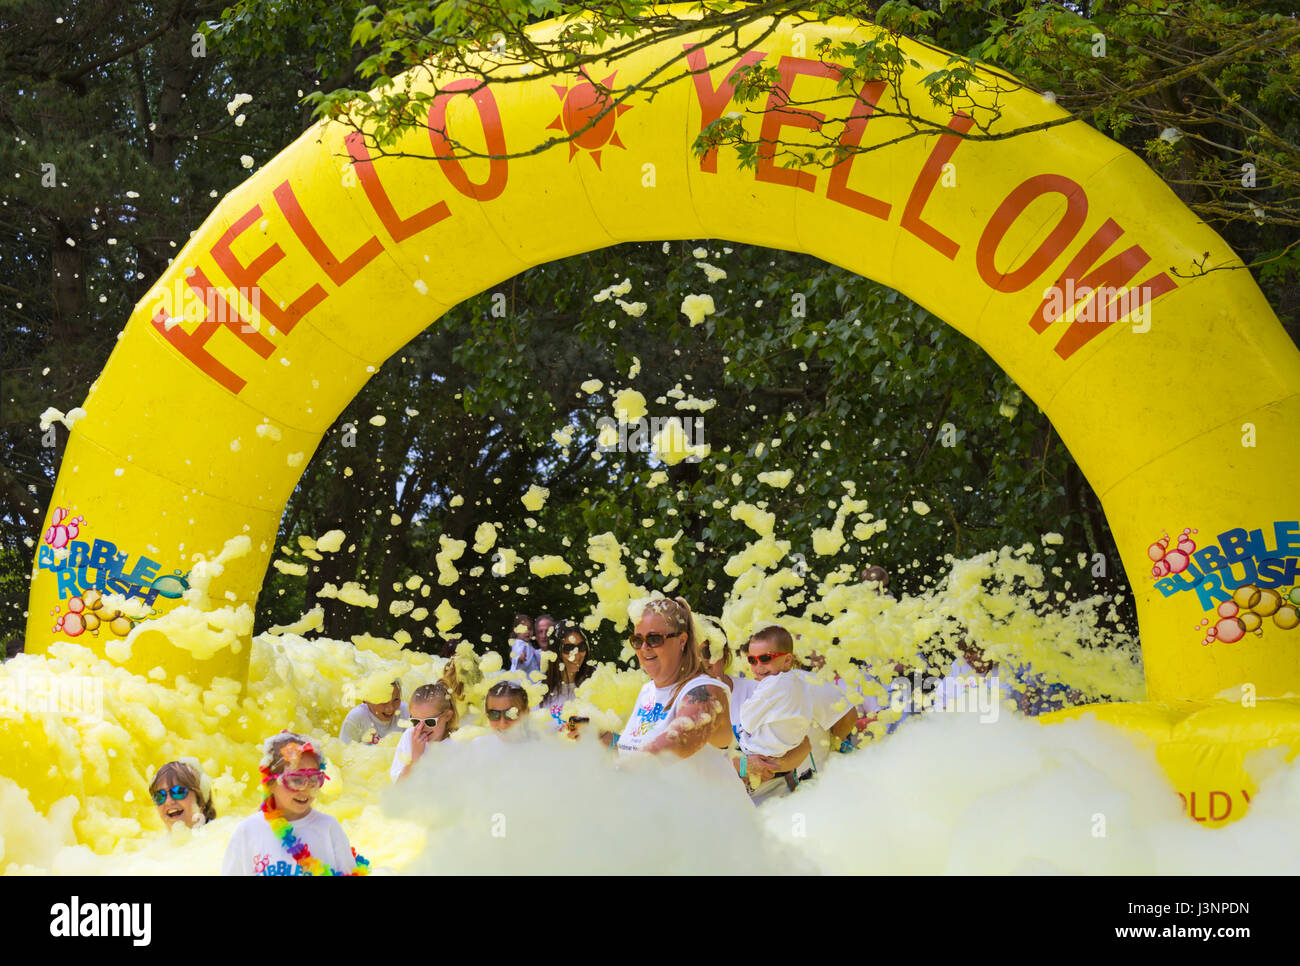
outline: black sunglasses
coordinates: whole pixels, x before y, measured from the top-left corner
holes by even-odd
[[[522,713],[518,708],[511,708],[502,710],[496,709],[486,709],[486,715],[490,721],[499,721],[503,716],[508,718],[511,711],[516,712],[516,718]]]
[[[680,635],[685,632],[677,632],[669,634],[651,633],[644,636],[637,634],[633,634],[629,639],[629,645],[635,650],[639,650],[644,647],[648,647],[654,649],[660,647],[669,639]]]

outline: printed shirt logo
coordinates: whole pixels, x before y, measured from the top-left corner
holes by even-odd
[[[637,737],[641,737],[645,735],[659,722],[667,718],[667,711],[661,702],[647,703],[638,707],[637,712],[639,723],[633,734]]]
[[[286,876],[309,875],[306,871],[296,863],[291,861],[280,860],[272,862],[270,854],[262,853],[256,853],[254,863],[254,874],[261,876]]]

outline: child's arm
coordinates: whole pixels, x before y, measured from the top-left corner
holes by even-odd
[[[855,727],[857,719],[857,713],[856,708],[850,707],[840,719],[834,723],[830,730],[831,735],[841,743],[851,735]]]
[[[747,774],[756,777],[759,783],[768,780],[775,775],[791,771],[811,753],[811,743],[809,737],[805,736],[801,743],[779,757],[759,755],[747,755]]]
[[[809,736],[805,736],[799,745],[775,760],[776,766],[775,772],[783,772],[792,770],[804,760],[811,752],[811,744]]]
[[[734,739],[734,735],[731,729],[730,708],[730,696],[726,694],[725,690],[717,689],[722,691],[722,707],[716,717],[714,729],[708,743],[725,750],[730,747]]]

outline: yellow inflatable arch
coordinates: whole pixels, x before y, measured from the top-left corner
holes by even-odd
[[[920,79],[946,65],[945,53],[903,41],[910,65],[898,79],[838,91],[836,67],[811,55],[820,39],[868,41],[878,28],[850,22],[779,24],[747,55],[699,33],[646,49],[601,71],[501,84],[440,76],[428,125],[389,150],[438,159],[379,157],[363,136],[342,123],[319,123],[222,200],[134,312],[72,431],[33,570],[26,644],[33,653],[70,638],[103,652],[130,624],[87,629],[85,591],[136,593],[165,610],[180,592],[195,553],[211,556],[233,535],[247,534],[253,552],[229,562],[210,590],[217,602],[255,605],[287,499],[323,434],[383,360],[454,305],[534,265],[625,241],[715,238],[808,253],[897,289],[978,342],[1048,415],[1102,501],[1136,597],[1151,706],[1092,709],[1154,737],[1192,816],[1212,824],[1239,816],[1253,789],[1242,766],[1247,751],[1273,743],[1300,750],[1300,710],[1279,698],[1300,686],[1300,515],[1297,505],[1300,356],[1238,257],[1133,154],[1078,121],[1001,140],[962,140],[968,130],[1003,132],[1066,117],[1053,103],[1023,87],[999,95],[1000,113],[938,114]],[[731,111],[736,67],[757,61],[779,70],[782,90],[746,122],[750,137],[796,144],[818,126],[849,147],[889,144],[831,167],[790,168],[769,149],[754,169],[742,169],[729,148],[698,158],[690,147],[702,127]],[[485,155],[503,155],[582,128],[606,106],[592,80],[618,90],[674,56],[677,79],[651,98],[633,95],[566,147],[512,160],[456,160],[445,134]],[[249,648],[227,647],[202,661],[148,632],[134,640],[128,668],[244,680]],[[918,136],[892,112],[900,95],[934,124]]]

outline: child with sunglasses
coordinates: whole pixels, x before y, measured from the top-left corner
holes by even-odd
[[[203,771],[197,758],[187,757],[163,765],[156,773],[149,786],[150,794],[161,818],[169,830],[178,823],[195,828],[217,818],[213,800],[211,782]]]
[[[228,844],[222,870],[222,875],[365,875],[369,864],[354,852],[338,820],[313,809],[315,795],[326,779],[324,758],[308,737],[286,731],[267,740],[261,765],[264,800],[260,810],[238,825]]]
[[[848,736],[858,715],[839,688],[820,682],[796,666],[792,636],[780,625],[769,625],[753,635],[748,643],[747,656],[757,683],[740,711],[738,737],[742,757],[737,760],[738,771],[748,784],[754,801],[793,788],[813,749],[810,736],[818,726],[840,739]]]
[[[529,710],[529,701],[527,692],[522,686],[512,680],[501,680],[494,684],[487,692],[484,703],[484,712],[489,728],[498,735],[505,738],[509,732],[523,721]],[[512,736],[516,738],[526,735],[526,731],[522,729]]]
[[[457,717],[454,702],[446,684],[441,682],[419,686],[412,694],[410,703],[411,715],[410,722],[411,726],[404,731],[396,749],[390,773],[393,782],[397,782],[408,775],[412,767],[423,755],[429,743],[444,741],[457,728]]]

